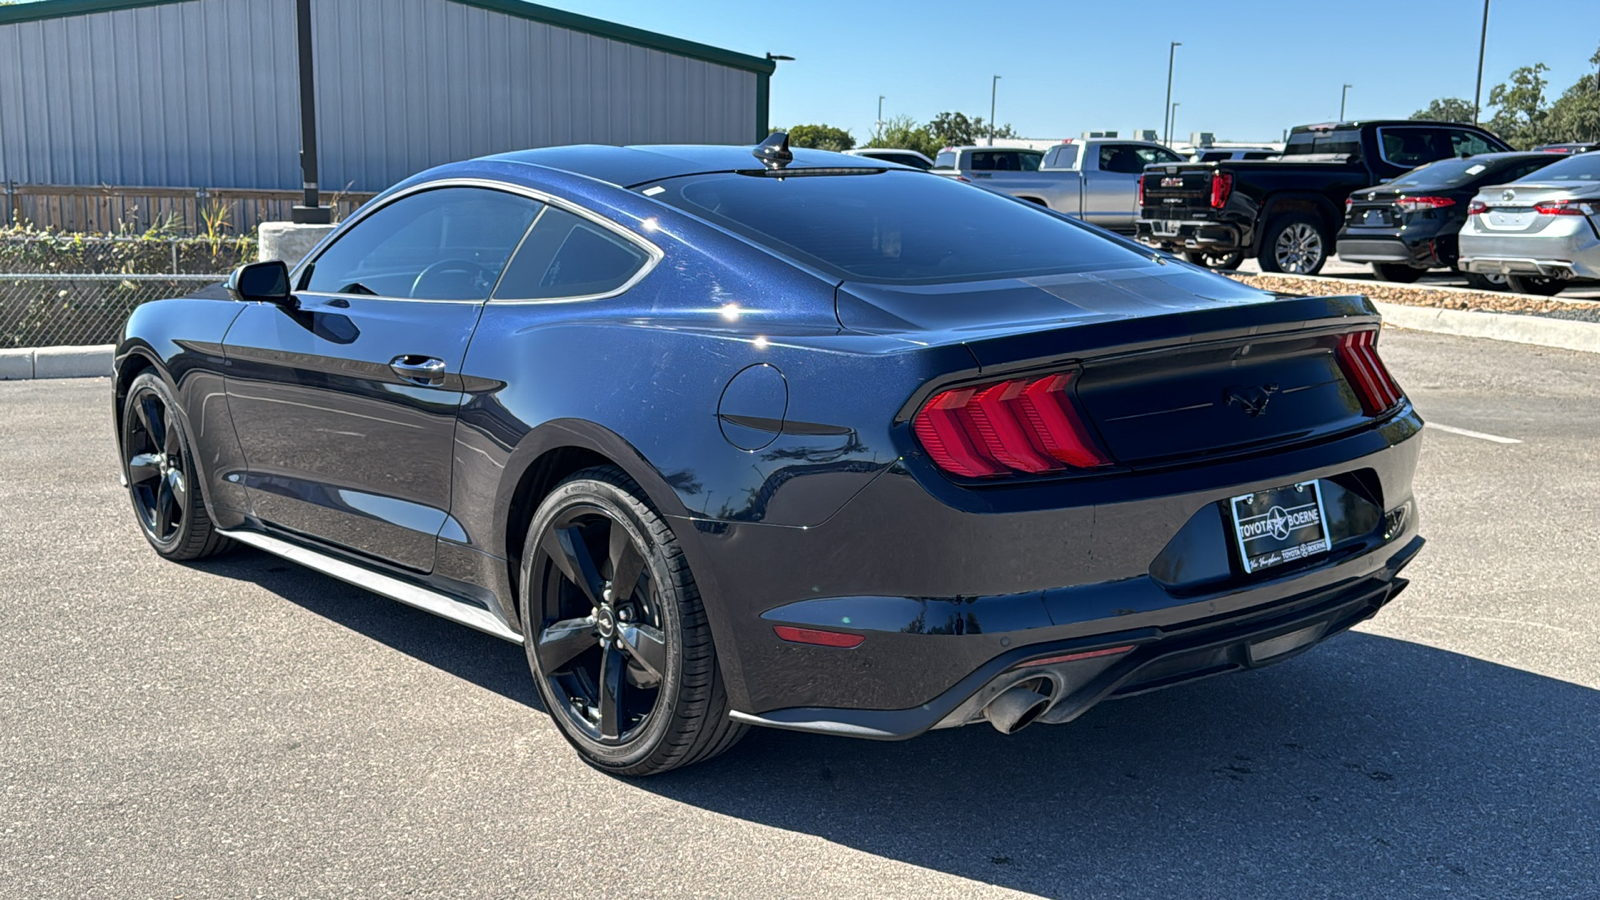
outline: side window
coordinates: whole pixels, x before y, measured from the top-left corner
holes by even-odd
[[[1040,167],[1042,160],[1042,153],[1016,153],[1019,171],[1037,171]]]
[[[1105,144],[1100,148],[1100,167],[1102,171],[1125,174],[1142,174],[1144,163],[1134,147],[1120,144]]]
[[[551,206],[541,215],[509,266],[495,293],[495,299],[528,300],[584,297],[609,293],[622,287],[648,263],[650,257],[645,250],[605,228],[569,212]]]
[[[952,151],[942,151],[936,155],[935,164],[935,168],[955,168],[957,164],[957,154]]]
[[[1174,152],[1163,148],[1149,147],[1135,147],[1134,150],[1144,165],[1159,163],[1168,163],[1181,162],[1183,158]]]
[[[1449,131],[1454,156],[1461,157],[1491,152],[1499,149],[1492,146],[1478,134],[1465,131]]]
[[[1434,129],[1405,127],[1380,129],[1382,152],[1385,161],[1398,166],[1412,167],[1458,155],[1444,131]]]
[[[999,168],[997,161],[998,154],[988,151],[974,151],[969,154],[969,164],[968,168],[972,171],[993,171]]]
[[[471,300],[487,299],[512,253],[543,205],[515,194],[479,188],[441,188],[410,195],[383,207],[361,220],[318,257],[301,278],[301,289],[321,293],[363,294],[392,298]]]

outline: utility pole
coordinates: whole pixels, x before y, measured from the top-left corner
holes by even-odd
[[[1177,46],[1182,46],[1181,42],[1172,41],[1169,47],[1169,67],[1167,83],[1166,103],[1164,117],[1164,123],[1163,144],[1170,146],[1170,122],[1172,118],[1172,103],[1171,99],[1174,63],[1175,59],[1175,50]]]
[[[312,45],[312,26],[310,0],[297,0],[296,8],[298,48],[298,68],[302,140],[301,161],[303,176],[303,204],[291,208],[291,221],[298,224],[330,224],[332,220],[331,209],[321,206],[319,197],[314,68]]]
[[[997,84],[1002,76],[994,75],[992,80],[991,99],[991,115],[989,123],[989,146],[993,147],[994,145],[996,127],[995,123],[997,88]]]
[[[1347,92],[1353,85],[1349,84],[1343,84],[1341,94],[1341,103],[1339,117],[1339,121],[1343,122],[1345,119],[1346,100]]]
[[[1180,103],[1175,102],[1170,104],[1169,118],[1168,123],[1168,131],[1175,133],[1175,121],[1176,111]],[[1172,146],[1168,142],[1167,146]]]
[[[1477,77],[1475,91],[1473,124],[1478,125],[1480,118],[1482,77],[1486,44],[1487,28],[1489,9],[1489,0],[1484,0],[1484,7],[1480,40],[1480,49],[1477,72]]]
[[[884,95],[878,95],[878,111],[876,123],[875,137],[875,141],[881,141],[882,136],[883,116],[883,104],[885,97]]]

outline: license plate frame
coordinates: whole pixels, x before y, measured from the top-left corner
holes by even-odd
[[[1319,480],[1314,479],[1289,485],[1230,497],[1228,505],[1235,543],[1244,572],[1252,574],[1303,560],[1327,552],[1331,547],[1326,513]]]
[[[1151,225],[1152,234],[1164,237],[1175,237],[1179,234],[1180,228],[1180,223],[1168,220],[1152,220]]]

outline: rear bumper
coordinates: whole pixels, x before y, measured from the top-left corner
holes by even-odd
[[[1337,241],[1337,255],[1346,262],[1403,265],[1419,268],[1449,267],[1455,265],[1457,255],[1454,235],[1431,238],[1378,237],[1354,235],[1342,231]]]
[[[1250,236],[1244,228],[1232,223],[1207,220],[1191,220],[1169,221],[1140,218],[1135,224],[1135,235],[1138,240],[1149,245],[1176,252],[1195,251],[1231,252],[1247,248],[1250,244]]]
[[[1600,239],[1585,219],[1574,217],[1571,223],[1563,222],[1559,231],[1552,227],[1537,235],[1519,236],[1475,233],[1464,230],[1460,238],[1460,269],[1481,274],[1501,274],[1590,279],[1600,278]]]
[[[1070,722],[1104,700],[1131,696],[1220,674],[1271,665],[1291,657],[1371,617],[1409,584],[1397,575],[1419,552],[1425,541],[1413,532],[1377,571],[1359,579],[1308,592],[1238,614],[1208,618],[1164,628],[1134,629],[1018,648],[994,658],[932,701],[913,709],[879,710],[788,708],[760,714],[730,713],[738,721],[769,727],[882,740],[906,739],[933,729],[957,727],[982,721],[984,709],[990,701],[1012,687],[1027,685],[1048,695],[1051,705],[1037,720],[1048,725]],[[1062,656],[1079,658],[1050,662]]]

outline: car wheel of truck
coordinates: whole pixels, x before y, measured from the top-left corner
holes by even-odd
[[[1512,292],[1545,296],[1552,296],[1560,292],[1567,284],[1562,280],[1550,277],[1540,277],[1510,275],[1506,277],[1508,287]]]
[[[1264,231],[1258,256],[1258,262],[1263,272],[1303,275],[1316,275],[1326,262],[1329,241],[1319,220],[1309,213],[1288,213],[1272,218]]]
[[[1503,274],[1493,274],[1463,273],[1469,287],[1477,290],[1488,291],[1508,291],[1507,276]]]
[[[1237,250],[1226,253],[1215,253],[1199,251],[1185,251],[1183,255],[1188,262],[1195,265],[1219,270],[1230,271],[1237,269],[1243,262],[1245,255],[1243,251]]]
[[[1414,283],[1426,273],[1425,269],[1399,264],[1385,264],[1373,263],[1372,267],[1376,276],[1380,280],[1400,284]]]
[[[698,588],[671,527],[645,500],[642,490],[623,471],[607,465],[578,472],[556,487],[534,513],[522,553],[520,603],[526,653],[542,702],[562,734],[588,764],[614,775],[645,776],[702,761],[730,749],[749,727],[729,718],[729,703]]]

